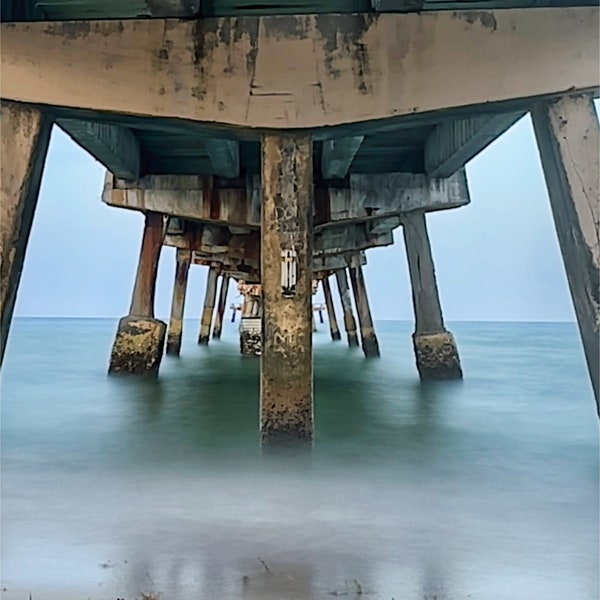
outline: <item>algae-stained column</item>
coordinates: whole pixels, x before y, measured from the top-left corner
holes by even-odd
[[[289,134],[263,136],[262,144],[262,179],[263,191],[261,257],[261,270],[263,297],[262,325],[263,343],[261,358],[261,436],[264,443],[311,440],[313,431],[312,307],[312,139],[308,136]]]
[[[228,274],[224,274],[222,277],[217,309],[212,336],[215,339],[220,339],[222,331],[223,321],[225,311],[230,278]]]
[[[145,216],[145,223],[139,261],[129,314],[120,320],[110,359],[109,373],[117,373],[141,375],[146,374],[157,374],[162,357],[167,324],[154,318],[154,300],[159,259],[165,232],[163,216],[159,213],[148,211]]]
[[[198,342],[199,344],[206,345],[209,343],[210,331],[213,315],[216,297],[217,283],[219,272],[217,268],[213,267],[209,267],[207,278],[203,311],[201,319],[201,325]]]
[[[361,334],[361,339],[363,351],[366,357],[380,357],[378,341],[374,329],[362,267],[359,263],[351,265],[349,269],[351,282],[353,290],[360,328]]]
[[[341,336],[337,321],[329,280],[327,276],[322,279],[322,284],[325,300],[330,329],[331,338],[335,341],[340,340]]]
[[[351,347],[355,347],[359,345],[356,323],[353,313],[352,307],[352,303],[346,270],[344,269],[336,269],[335,274],[337,283],[343,310],[344,316],[344,324],[347,335],[348,345]]]
[[[2,363],[30,232],[37,201],[52,125],[52,121],[41,111],[2,101],[0,109],[1,120],[0,155],[0,261],[0,364]]]
[[[191,260],[191,251],[179,248],[178,247],[176,255],[176,269],[171,308],[171,314],[167,338],[166,353],[172,355],[179,355],[182,341],[182,329],[184,313],[188,276]]]
[[[402,215],[403,232],[411,281],[413,302],[415,317],[415,329],[413,340],[417,366],[421,379],[428,380],[461,379],[462,373],[458,352],[453,335],[445,329],[439,297],[432,254],[427,230],[425,213],[421,211],[412,211]]]
[[[536,105],[532,111],[533,123],[558,238],[597,405],[600,415],[600,341],[599,334],[600,312],[600,247],[599,224],[600,218],[599,191],[600,137],[598,119],[591,96],[570,96]]]

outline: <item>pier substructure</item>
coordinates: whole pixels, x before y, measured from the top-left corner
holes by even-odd
[[[337,341],[341,339],[341,336],[338,324],[330,286],[328,277],[324,277],[322,280],[322,284],[330,330],[331,338],[332,340]]]
[[[558,238],[598,410],[600,415],[600,340],[599,335],[600,313],[600,246],[599,225],[600,217],[599,194],[600,135],[598,119],[591,95],[568,96],[558,100],[537,104],[532,111],[533,123]]]
[[[462,372],[458,352],[453,335],[445,329],[439,297],[432,254],[426,224],[425,212],[421,211],[412,211],[402,215],[403,230],[412,288],[412,293],[415,318],[415,330],[413,338],[417,369],[422,380],[462,379]]]
[[[230,278],[228,274],[224,274],[221,279],[221,284],[217,306],[217,309],[215,319],[213,326],[213,331],[212,335],[213,339],[220,339],[222,331],[224,315],[225,311]]]
[[[110,359],[109,373],[116,373],[142,375],[146,374],[157,375],[162,357],[167,324],[154,318],[154,302],[157,271],[165,230],[162,214],[149,211],[146,216],[139,261],[129,314],[120,320]]]
[[[219,271],[214,267],[210,267],[207,277],[203,312],[202,312],[200,332],[199,335],[198,344],[204,345],[208,345],[210,337],[210,332],[216,298],[217,282]]]
[[[374,329],[366,288],[362,266],[359,264],[352,264],[349,268],[350,278],[356,305],[361,334],[362,347],[365,357],[380,357],[380,352],[378,342]]]
[[[172,300],[171,313],[167,338],[166,353],[170,355],[179,355],[181,346],[183,320],[188,276],[191,260],[191,251],[183,249],[177,249],[176,258],[176,269]]]
[[[24,107],[3,101],[1,107],[2,133],[0,143],[1,192],[0,217],[0,364],[2,363],[30,232],[35,210],[52,127],[52,120],[39,110]]]
[[[262,170],[263,194],[261,242],[261,270],[263,297],[262,327],[263,343],[261,358],[261,400],[260,407],[261,433],[263,444],[312,440],[313,429],[312,301],[312,141],[310,136],[287,134],[264,136],[262,142]]]
[[[344,324],[347,337],[349,347],[357,347],[359,344],[356,323],[353,313],[349,286],[346,271],[345,269],[336,269],[335,274],[337,283],[344,315]]]

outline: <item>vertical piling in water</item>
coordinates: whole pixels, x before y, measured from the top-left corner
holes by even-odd
[[[0,190],[0,334],[0,365],[2,364],[30,233],[37,202],[52,126],[52,121],[43,111],[8,102],[2,101],[1,109],[2,134],[0,140]]]
[[[344,324],[349,347],[355,347],[359,345],[356,323],[353,313],[352,307],[352,303],[346,271],[345,269],[336,269],[335,274],[337,283],[344,315]]]
[[[378,342],[374,329],[362,267],[359,262],[352,261],[349,268],[350,278],[355,300],[360,328],[362,347],[365,357],[380,357],[380,352]]]
[[[167,338],[166,353],[170,355],[179,355],[181,346],[183,320],[188,276],[191,260],[191,251],[178,248],[176,254],[176,269],[172,300],[171,313]]]
[[[220,339],[222,331],[223,321],[225,311],[230,278],[228,274],[223,274],[221,280],[221,284],[217,306],[217,309],[215,319],[213,326],[213,331],[212,335],[213,339]]]
[[[330,329],[331,339],[335,341],[340,340],[341,336],[336,315],[328,275],[321,280],[325,299],[327,313]]]
[[[558,239],[565,268],[598,410],[600,415],[600,251],[599,158],[600,135],[598,119],[591,95],[575,95],[540,103],[532,109],[532,118]]]
[[[412,211],[402,215],[403,232],[410,275],[415,319],[415,329],[413,340],[417,369],[422,380],[462,379],[462,371],[458,351],[453,335],[445,328],[440,303],[433,259],[427,230],[425,213],[421,211]]]
[[[138,375],[150,374],[157,375],[162,357],[167,324],[154,318],[154,302],[157,271],[165,231],[163,215],[149,211],[145,214],[145,222],[140,255],[129,314],[120,320],[110,359],[109,373],[133,374]]]
[[[262,324],[263,346],[261,358],[261,394],[260,411],[261,433],[263,444],[312,440],[313,429],[312,317],[312,140],[310,136],[292,134],[264,136],[262,140],[262,175],[263,195],[261,241],[261,270],[263,299]]]
[[[210,332],[214,309],[216,296],[218,274],[219,274],[218,270],[214,267],[209,267],[207,277],[205,294],[198,344],[204,345],[208,345],[210,337]]]

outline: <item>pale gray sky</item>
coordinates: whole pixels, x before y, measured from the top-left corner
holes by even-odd
[[[525,117],[467,166],[472,201],[468,207],[431,214],[428,220],[445,320],[493,320],[572,321],[574,317],[530,119]],[[52,139],[15,311],[16,316],[86,316],[121,317],[128,309],[141,238],[143,218],[140,213],[107,207],[100,200],[104,171],[100,164],[77,147],[66,135],[55,129]],[[401,230],[396,230],[395,246],[367,251],[366,277],[374,319],[412,319],[411,297]],[[157,289],[156,316],[169,315],[174,271],[174,251],[168,248],[162,254]],[[186,317],[196,317],[200,314],[204,291],[205,269],[197,266],[190,271]],[[232,285],[229,302],[236,294]]]

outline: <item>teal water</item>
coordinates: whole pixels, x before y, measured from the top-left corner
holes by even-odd
[[[575,324],[529,323],[450,323],[458,343],[466,380],[422,386],[414,368],[409,322],[378,322],[382,359],[367,361],[343,342],[331,343],[325,324],[315,335],[315,442],[312,454],[298,457],[262,456],[258,444],[258,361],[239,356],[236,327],[226,322],[223,339],[207,348],[196,346],[198,322],[186,322],[181,358],[165,357],[156,383],[108,378],[106,371],[116,320],[15,319],[1,378],[2,503],[1,574],[2,598],[39,600],[132,599],[161,591],[160,599],[324,599],[339,596],[380,600],[590,600],[598,598],[598,427],[594,403]]]

